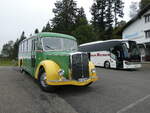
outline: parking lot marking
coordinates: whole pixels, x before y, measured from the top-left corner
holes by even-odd
[[[150,95],[148,95],[144,97],[129,105],[118,111],[117,113],[122,113],[132,108],[138,104],[144,101],[149,98],[150,98]]]

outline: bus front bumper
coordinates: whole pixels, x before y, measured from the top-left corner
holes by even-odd
[[[132,64],[128,65],[124,65],[124,68],[127,69],[137,69],[142,67],[142,65],[140,64]]]
[[[97,76],[93,76],[87,79],[84,78],[77,81],[78,80],[49,80],[45,81],[47,82],[47,85],[53,85],[57,86],[66,85],[71,85],[80,86],[84,86],[90,83],[94,82],[99,79]]]

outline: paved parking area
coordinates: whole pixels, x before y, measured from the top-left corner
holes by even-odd
[[[76,113],[76,111],[65,101],[56,94],[48,93],[46,93],[40,90],[39,86],[37,84],[29,75],[20,73],[17,67],[0,67],[0,113]]]
[[[125,70],[119,70],[111,69],[97,68],[97,74],[102,79],[94,83],[90,87],[84,88],[80,87],[68,86],[61,87],[54,93],[46,93],[40,90],[37,84],[31,77],[26,74],[21,74],[17,67],[0,67],[0,113],[77,113],[75,112],[82,113],[150,113],[150,65],[146,64],[142,69],[138,70],[129,71]]]
[[[144,65],[144,68],[134,71],[107,69],[101,68],[97,68],[97,72],[99,77],[102,79],[93,84],[88,88],[85,88],[63,87],[61,91],[60,89],[57,94],[64,99],[71,105],[80,113],[150,113],[150,64],[146,64],[148,65]]]

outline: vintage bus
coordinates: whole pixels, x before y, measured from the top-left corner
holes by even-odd
[[[79,50],[83,52],[88,52],[90,54],[90,58],[93,63],[97,66],[99,66],[107,68],[111,68],[126,69],[132,69],[141,68],[140,59],[140,52],[135,41],[123,40],[117,39],[113,39],[115,40],[99,41],[93,42],[80,45]]]
[[[96,70],[94,64],[90,61],[89,61],[87,53],[83,52],[78,52],[78,48],[76,40],[73,36],[65,35],[66,34],[52,33],[39,33],[34,35],[29,38],[22,41],[19,46],[19,52],[18,56],[19,64],[20,69],[27,72],[38,81],[41,88],[45,91],[52,91],[56,88],[55,86],[65,85],[86,86],[90,85],[91,83],[96,81],[98,78],[96,75]]]

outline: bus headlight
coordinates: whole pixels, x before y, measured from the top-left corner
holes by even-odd
[[[63,69],[60,69],[58,73],[60,76],[63,76],[65,72]]]
[[[93,73],[96,73],[96,69],[94,68],[95,69],[91,69],[92,74]]]

